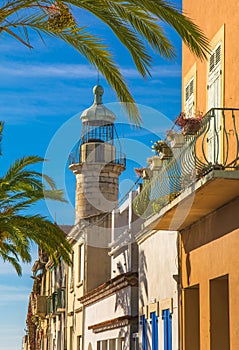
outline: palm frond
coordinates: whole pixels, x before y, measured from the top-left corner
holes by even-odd
[[[22,274],[22,269],[20,263],[19,263],[17,258],[13,257],[3,250],[2,250],[0,246],[0,256],[3,260],[5,262],[9,262],[15,269],[18,275],[21,276]]]
[[[175,29],[182,39],[188,48],[198,57],[202,60],[207,58],[207,54],[210,52],[210,48],[209,41],[202,31],[189,17],[182,13],[181,13],[179,8],[174,4],[170,2],[163,0],[130,0],[135,6],[139,6],[152,14]]]
[[[13,0],[4,3],[0,8],[0,16],[1,30],[7,32],[25,45],[31,46],[28,31],[32,30],[38,33],[42,39],[42,34],[58,37],[77,50],[94,66],[98,69],[115,91],[124,108],[133,122],[139,125],[141,121],[138,109],[132,96],[107,46],[97,37],[86,31],[82,26],[78,25],[72,9],[66,5],[72,5],[89,12],[96,16],[110,28],[121,42],[129,51],[140,74],[144,77],[150,74],[152,59],[148,49],[148,43],[151,48],[164,57],[172,59],[175,55],[174,47],[166,35],[158,20],[165,22],[175,29],[192,52],[202,59],[206,58],[209,48],[208,40],[198,26],[192,22],[190,18],[185,15],[173,4],[164,0],[89,0],[85,1],[75,0],[56,0],[56,7],[58,11],[57,16],[52,15],[52,0],[37,1],[29,0]],[[22,29],[21,35],[16,33],[16,29]]]

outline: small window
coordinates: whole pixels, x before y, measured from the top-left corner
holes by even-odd
[[[68,274],[68,279],[70,290],[73,290],[74,288],[74,250],[72,253],[72,264],[69,268],[68,270],[69,276]]]
[[[109,350],[115,350],[116,348],[116,339],[110,339],[109,342]]]
[[[80,246],[79,244],[78,251],[78,282],[79,282],[83,281],[84,277],[84,246],[82,243]]]
[[[103,350],[107,350],[107,340],[103,340],[101,344],[102,345],[101,349]]]
[[[123,350],[124,348],[124,338],[118,338],[117,341],[117,350]]]

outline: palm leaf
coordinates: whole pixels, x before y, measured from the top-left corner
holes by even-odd
[[[60,9],[65,8],[65,4],[73,5],[92,13],[108,26],[130,53],[139,72],[144,77],[150,74],[152,58],[148,50],[148,45],[165,58],[173,58],[175,54],[173,46],[165,34],[158,20],[165,22],[175,29],[192,52],[202,59],[206,58],[209,48],[208,40],[197,25],[192,22],[190,18],[181,13],[175,5],[165,0],[87,0],[83,1],[77,0],[70,0],[66,1],[56,0]],[[28,29],[35,31],[42,37],[40,33],[60,38],[80,52],[91,64],[97,68],[116,92],[117,96],[133,122],[140,125],[141,119],[135,102],[107,46],[98,38],[87,31],[81,26],[77,26],[76,18],[72,17],[70,8],[65,11],[68,17],[74,19],[68,22],[63,20],[64,25],[59,27],[52,25],[49,21],[49,9],[52,4],[52,0],[45,0],[36,2],[32,0],[5,1],[0,9],[0,18],[1,28],[26,45],[30,45]],[[21,35],[14,31],[22,28]]]

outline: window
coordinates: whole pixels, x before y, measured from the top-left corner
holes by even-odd
[[[195,86],[194,88],[195,82],[194,83],[194,78],[195,77],[191,78],[189,82],[186,84],[185,89],[185,111],[186,117],[193,117],[194,113],[194,94]]]
[[[72,253],[72,264],[68,269],[68,278],[69,288],[71,292],[74,288],[74,250]]]
[[[163,310],[163,314],[162,316],[164,324],[164,350],[172,350],[172,317],[169,309],[165,309],[167,310]]]
[[[142,350],[147,350],[147,320],[144,314],[143,316],[142,314],[141,318],[142,334]]]
[[[115,350],[116,348],[116,339],[110,339],[109,342],[109,350]]]
[[[117,350],[123,350],[124,346],[124,338],[118,338],[117,341]]]
[[[101,350],[107,350],[107,340],[103,340],[101,343],[102,347],[101,345]]]
[[[124,338],[113,338],[115,339],[101,340],[97,341],[97,350],[115,350],[115,349],[119,350],[123,350],[124,340]]]
[[[156,314],[156,312],[152,312],[151,314],[150,312],[151,321],[152,337],[152,350],[158,350],[158,318]]]
[[[79,282],[83,281],[84,277],[84,246],[82,243],[80,246],[79,244],[78,251],[78,282]]]

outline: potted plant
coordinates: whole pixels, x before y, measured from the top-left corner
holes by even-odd
[[[152,150],[162,159],[167,159],[172,157],[172,151],[167,142],[162,140],[157,140],[159,141],[154,142],[152,146]]]
[[[177,118],[175,122],[175,124],[182,128],[182,133],[185,135],[195,135],[196,133],[200,128],[201,122],[203,117],[203,113],[198,111],[195,115],[194,117],[187,118],[187,117],[184,112],[181,112],[179,116]]]

